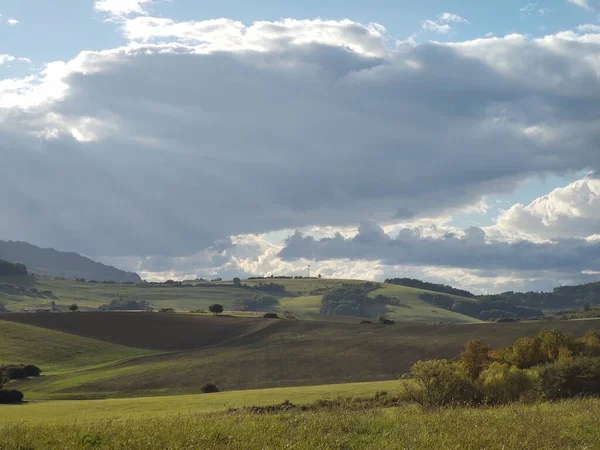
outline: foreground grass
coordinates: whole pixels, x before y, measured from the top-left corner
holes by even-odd
[[[295,404],[301,405],[315,402],[319,400],[334,399],[340,397],[369,397],[380,391],[395,392],[401,390],[401,381],[390,381],[282,388],[255,390],[222,392],[209,395],[205,394],[95,400],[33,402],[17,406],[0,406],[0,424],[27,422],[60,422],[67,423],[73,421],[81,422],[103,420],[154,418],[177,415],[183,413],[189,414],[220,411],[254,405],[276,405],[288,400]],[[31,394],[26,397],[32,399]]]
[[[530,406],[518,405],[485,409],[451,409],[427,413],[414,406],[387,409],[318,411],[314,412],[291,412],[261,415],[248,413],[181,414],[165,418],[131,419],[89,422],[11,424],[1,427],[0,449],[79,449],[92,448],[115,449],[145,449],[158,448],[181,449],[363,449],[419,449],[428,448],[443,449],[591,449],[600,447],[600,429],[597,425],[597,418],[600,413],[600,400],[588,399]]]

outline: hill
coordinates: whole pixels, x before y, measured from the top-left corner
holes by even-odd
[[[47,376],[27,382],[21,386],[28,398],[84,398],[197,393],[204,382],[213,381],[224,390],[265,388],[355,382],[394,380],[401,373],[407,372],[412,364],[419,359],[456,357],[467,340],[483,339],[496,347],[510,344],[520,337],[533,335],[543,328],[554,327],[581,336],[590,329],[600,330],[600,320],[475,324],[469,325],[427,325],[405,323],[398,325],[358,324],[293,320],[278,320],[151,313],[67,313],[62,314],[9,314],[0,316],[0,328],[8,321],[65,332],[122,346],[140,347],[157,354],[116,361],[97,367],[85,367],[71,372]],[[29,351],[25,342],[18,352],[32,363],[38,362],[32,343]]]
[[[50,248],[41,248],[26,242],[0,241],[0,259],[11,262],[24,264],[28,269],[32,273],[53,277],[62,277],[70,279],[82,278],[101,281],[130,282],[138,283],[142,280],[137,274],[120,270],[114,267],[105,265],[75,253],[58,251]]]
[[[210,304],[221,303],[227,311],[231,310],[235,303],[256,295],[269,295],[277,300],[274,311],[306,320],[330,320],[356,323],[359,317],[325,316],[320,313],[322,295],[332,289],[347,285],[363,285],[364,281],[354,280],[312,279],[284,279],[250,280],[242,282],[247,288],[235,287],[232,282],[145,283],[137,284],[115,284],[80,282],[39,277],[0,277],[0,301],[10,311],[19,311],[24,308],[50,308],[52,301],[58,310],[67,311],[70,304],[77,303],[81,310],[94,310],[116,299],[128,299],[147,302],[156,309],[171,308],[182,311],[207,310]],[[407,287],[380,283],[368,294],[374,301],[379,294],[397,299],[397,304],[370,302],[366,309],[366,316],[374,320],[381,314],[395,320],[425,322],[477,323],[477,319],[430,305],[418,297],[428,291]],[[256,288],[261,284],[273,283],[282,286],[285,290],[272,292]],[[23,291],[2,286],[23,287]],[[51,292],[51,296],[40,294]]]
[[[0,365],[33,363],[42,367],[45,373],[62,372],[85,367],[90,367],[127,358],[151,354],[156,352],[112,344],[104,341],[87,338],[39,327],[18,323],[0,322]]]

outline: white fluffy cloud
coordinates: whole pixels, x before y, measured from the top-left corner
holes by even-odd
[[[572,183],[565,187],[556,189],[548,194],[536,199],[527,205],[517,204],[505,211],[498,217],[496,225],[490,228],[492,232],[499,232],[505,236],[541,240],[559,237],[576,237],[585,238],[600,232],[600,178],[586,178]]]
[[[153,0],[95,0],[94,5],[96,10],[108,13],[114,16],[121,17],[133,14],[145,14],[146,12],[144,6],[153,2]]]
[[[453,13],[446,12],[437,16],[437,20],[433,20],[429,19],[421,22],[421,26],[422,30],[430,32],[434,32],[440,34],[445,34],[449,33],[452,29],[450,23],[460,23],[469,24],[470,22],[461,16]]]
[[[13,18],[9,18],[7,21],[7,24],[10,26],[14,26],[20,23],[19,21]]]
[[[588,0],[568,0],[568,2],[577,6],[587,9],[591,9],[591,7]]]
[[[341,21],[302,21],[258,22],[249,26],[230,20],[185,22],[137,16],[121,23],[129,42],[121,48],[83,52],[71,61],[50,63],[38,76],[0,80],[0,189],[0,238],[15,239],[112,258],[131,258],[143,273],[198,273],[198,268],[249,273],[300,270],[303,263],[278,259],[279,248],[260,246],[251,252],[236,242],[221,248],[232,236],[308,227],[347,227],[366,219],[385,225],[442,216],[481,203],[483,195],[510,191],[521,181],[535,174],[600,168],[597,153],[600,131],[599,35],[567,32],[535,40],[518,35],[453,43],[405,43],[392,40],[381,25]],[[384,275],[386,268],[373,261],[331,262],[335,255],[322,255],[319,269],[338,274],[363,272],[370,277]],[[391,266],[432,267],[436,262],[416,258],[416,262],[388,260]],[[565,243],[563,249],[580,257],[587,245],[575,241]],[[510,270],[506,254],[515,247],[495,247],[505,255],[502,270]],[[567,271],[564,265],[555,263],[551,270]],[[523,254],[547,259],[547,253]],[[441,238],[433,233],[418,240]],[[449,261],[447,266],[465,267]]]

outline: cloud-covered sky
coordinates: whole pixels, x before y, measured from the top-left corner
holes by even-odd
[[[0,50],[0,239],[20,240],[84,254],[152,278],[303,273],[307,265],[326,276],[380,279],[389,276],[412,276],[451,283],[479,291],[537,289],[600,278],[600,66],[600,36],[593,2],[554,3],[513,4],[508,27],[484,32],[481,12],[439,6],[438,12],[426,11],[412,26],[391,32],[384,23],[359,18],[326,18],[308,5],[305,17],[243,21],[221,15],[207,17],[184,1],[98,0],[76,10],[82,21],[96,19],[88,34],[74,24],[83,45],[73,52],[74,39],[44,57],[13,41]],[[35,15],[8,3],[0,18],[0,40],[17,32],[36,33]],[[562,16],[565,27],[545,32],[544,17],[556,28],[556,13]]]

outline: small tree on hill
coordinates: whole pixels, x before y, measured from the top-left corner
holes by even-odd
[[[223,306],[219,304],[214,304],[209,306],[209,311],[215,315],[217,315],[221,314],[224,310]]]
[[[79,310],[78,305],[75,303],[73,303],[69,308],[70,311],[74,312]]]
[[[206,382],[201,388],[201,392],[204,393],[215,393],[220,391],[216,384],[211,382]]]
[[[233,279],[233,286],[237,288],[241,288],[242,286],[242,284],[240,278],[236,277],[234,278]]]

